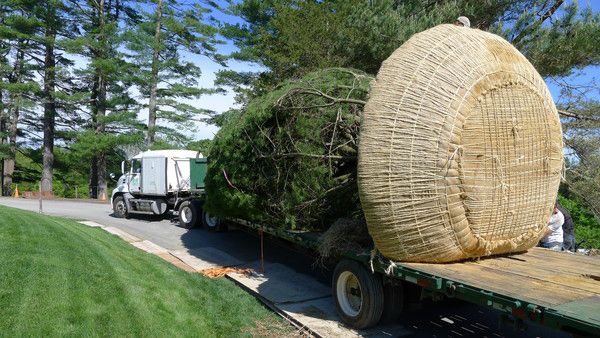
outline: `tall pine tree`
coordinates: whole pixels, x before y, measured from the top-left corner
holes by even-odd
[[[43,59],[37,59],[41,66],[40,75],[43,79],[43,87],[39,95],[43,110],[41,128],[43,133],[42,150],[42,168],[41,185],[43,191],[53,191],[54,154],[56,123],[56,119],[60,111],[71,110],[73,105],[72,88],[70,89],[71,75],[67,68],[73,65],[73,61],[63,56],[64,50],[61,43],[61,39],[70,39],[74,37],[73,30],[74,26],[68,22],[71,17],[70,11],[61,0],[46,0],[39,2],[35,12],[42,24],[41,30],[36,38],[38,42],[39,55],[43,55]]]
[[[184,100],[197,99],[204,94],[213,93],[212,89],[198,88],[198,80],[201,75],[201,68],[188,58],[204,57],[205,61],[223,63],[223,58],[216,51],[215,45],[221,42],[216,39],[217,29],[204,15],[211,11],[206,6],[213,6],[207,2],[202,2],[191,5],[175,0],[147,0],[140,9],[143,18],[129,34],[130,38],[127,45],[137,69],[137,83],[143,98],[147,100],[148,116],[146,146],[150,148],[155,144],[157,135],[172,143],[183,144],[187,141],[181,130],[194,128],[194,121],[204,120],[213,112],[185,103]],[[161,120],[170,125],[159,124]]]
[[[89,198],[107,197],[107,156],[114,152],[119,145],[138,141],[139,133],[135,133],[137,108],[128,90],[131,84],[129,75],[131,68],[119,48],[124,40],[119,24],[128,25],[135,22],[137,15],[125,2],[98,0],[78,1],[70,0],[69,4],[76,9],[75,14],[81,30],[81,36],[71,42],[70,48],[86,58],[89,62],[81,74],[83,78],[82,89],[89,92],[89,105],[84,111],[90,118],[84,126],[72,147],[88,158],[90,165]]]
[[[0,15],[0,20],[2,24],[0,31],[0,39],[2,47],[1,68],[1,77],[0,88],[2,103],[2,112],[0,112],[0,130],[4,152],[2,159],[2,196],[11,195],[17,148],[17,139],[19,132],[19,125],[24,114],[30,114],[35,107],[34,102],[34,96],[40,90],[35,80],[34,73],[35,66],[30,63],[33,48],[35,47],[32,38],[40,27],[40,23],[32,13],[35,6],[35,1],[6,1],[3,5],[3,10]]]

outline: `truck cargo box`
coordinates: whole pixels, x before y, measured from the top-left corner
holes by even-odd
[[[142,157],[142,167],[143,179],[141,180],[142,188],[141,190],[143,194],[150,195],[166,195],[167,191],[167,158],[163,156]]]

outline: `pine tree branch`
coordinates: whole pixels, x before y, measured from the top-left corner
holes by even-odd
[[[535,22],[524,29],[512,42],[513,45],[516,45],[532,31],[534,27],[542,25],[544,21],[553,15],[564,2],[564,0],[556,0],[556,2],[550,7],[548,11],[544,14]]]
[[[33,59],[43,64],[44,60],[28,52],[28,50],[23,48],[19,47],[19,45],[14,43],[9,42],[5,42],[5,44],[11,46],[27,55]],[[28,44],[27,46],[29,46]]]
[[[577,189],[572,189],[572,183],[565,179],[564,183],[569,187],[569,191],[581,198],[590,209],[594,215],[596,219],[600,219],[600,210],[597,209],[592,201],[589,200],[585,194],[582,194],[577,191]],[[575,171],[572,171],[574,174],[581,177],[583,175],[581,175]]]
[[[344,98],[336,98],[326,94],[319,90],[314,89],[310,89],[298,88],[287,93],[277,100],[276,105],[292,109],[304,109],[321,107],[325,107],[333,105],[337,103],[351,103],[363,105],[366,105],[366,101],[354,99]],[[320,96],[325,98],[331,101],[330,103],[322,105],[317,105],[306,107],[287,107],[282,104],[283,98],[294,96],[300,94],[306,94]]]
[[[562,115],[567,117],[571,117],[579,120],[598,121],[600,121],[600,117],[592,116],[585,116],[575,113],[565,111],[561,110],[558,110],[558,113]]]
[[[302,153],[280,153],[282,154],[266,155],[261,155],[258,157],[265,158],[276,158],[299,157],[305,157],[325,159],[351,160],[355,160],[359,157],[355,156],[350,156],[328,155],[322,155]]]

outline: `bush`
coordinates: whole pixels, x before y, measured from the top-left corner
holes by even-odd
[[[600,249],[600,225],[589,210],[582,204],[575,200],[569,199],[560,195],[559,196],[560,203],[569,213],[573,219],[576,236],[576,242],[579,247],[591,249],[591,248]]]

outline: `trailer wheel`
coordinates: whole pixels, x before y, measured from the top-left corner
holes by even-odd
[[[403,311],[404,307],[404,286],[402,282],[397,283],[399,284],[384,284],[383,288],[384,300],[384,304],[382,317],[379,323],[385,324],[394,322],[399,319]]]
[[[333,283],[333,292],[336,309],[343,322],[355,328],[362,329],[373,326],[379,322],[384,308],[383,287],[380,278],[370,272],[363,266],[356,262],[348,260],[342,260],[336,267],[334,271]]]
[[[188,200],[181,203],[178,214],[180,225],[187,229],[196,228],[199,224],[199,220],[201,212],[200,211],[200,205],[194,200]]]
[[[127,205],[125,201],[123,196],[116,196],[113,202],[113,207],[114,215],[119,218],[124,218],[128,217],[129,213],[127,209]]]
[[[202,212],[202,223],[204,227],[211,231],[218,232],[222,232],[227,231],[227,225],[218,218],[214,216],[213,217],[210,213],[203,209]]]

